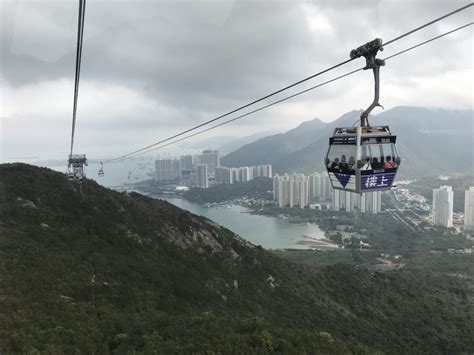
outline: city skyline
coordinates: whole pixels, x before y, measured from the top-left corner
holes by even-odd
[[[382,211],[381,206],[381,191],[367,192],[361,194],[333,189],[330,183],[330,179],[327,173],[321,173],[317,172],[308,176],[296,173],[280,175],[276,174],[273,179],[273,199],[280,208],[287,207],[298,207],[302,209],[310,206],[311,203],[322,203],[334,211],[357,212],[366,213],[368,212],[376,214]]]

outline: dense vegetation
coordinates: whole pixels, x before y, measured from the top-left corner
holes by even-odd
[[[271,192],[273,189],[273,183],[271,178],[257,178],[246,182],[240,182],[232,184],[224,184],[216,185],[206,189],[198,188],[193,188],[183,194],[183,197],[192,202],[201,203],[214,203],[228,201],[240,198],[248,197],[257,198],[266,198],[271,197]]]
[[[136,351],[166,353],[363,353],[374,351],[405,353],[456,353],[472,351],[474,344],[471,294],[462,278],[453,276],[440,282],[431,273],[380,273],[347,265],[332,265],[319,269],[291,263],[245,241],[212,222],[160,201],[138,195],[110,191],[88,180],[81,185],[67,181],[63,175],[52,171],[20,164],[0,165],[0,298],[0,352],[99,353]]]

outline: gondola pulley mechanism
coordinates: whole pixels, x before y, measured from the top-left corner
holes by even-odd
[[[349,56],[353,59],[363,56],[367,60],[364,70],[372,69],[375,83],[374,99],[368,108],[364,110],[355,126],[349,127],[335,128],[333,135],[329,139],[329,147],[325,163],[333,189],[359,193],[386,190],[391,188],[401,161],[396,146],[396,136],[392,134],[388,126],[371,126],[368,119],[370,112],[377,106],[383,107],[379,104],[380,67],[386,65],[382,59],[376,58],[377,52],[383,50],[383,41],[378,38],[351,51]]]

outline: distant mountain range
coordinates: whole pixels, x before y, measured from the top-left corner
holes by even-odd
[[[456,172],[467,172],[472,171],[474,164],[474,120],[472,110],[454,110],[432,109],[417,107],[397,107],[370,117],[371,125],[389,125],[393,133],[397,135],[397,146],[402,159],[399,176],[409,177],[424,176]],[[328,149],[328,140],[335,127],[353,126],[362,111],[351,111],[331,123],[325,123],[318,119],[306,122],[286,133],[265,137],[242,147],[222,158],[220,163],[226,166],[242,166],[268,163],[273,165],[274,171],[282,173],[295,171],[308,172],[324,169],[323,162]]]

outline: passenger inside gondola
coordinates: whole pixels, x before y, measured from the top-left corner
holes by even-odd
[[[354,170],[355,160],[355,158],[354,157],[350,157],[349,159],[348,168],[350,170]]]
[[[347,156],[343,155],[341,157],[340,165],[339,163],[339,168],[342,170],[347,170],[348,168],[348,166],[346,162],[346,157]]]
[[[375,157],[372,158],[371,166],[373,170],[378,170],[383,168],[383,165],[380,163],[379,163],[377,158]]]
[[[393,161],[391,156],[387,156],[386,159],[386,163],[385,161],[384,168],[387,169],[393,169],[397,167],[397,165],[395,161]]]
[[[371,158],[367,157],[365,158],[365,162],[361,169],[362,170],[372,170],[371,161],[370,163],[370,159]]]

